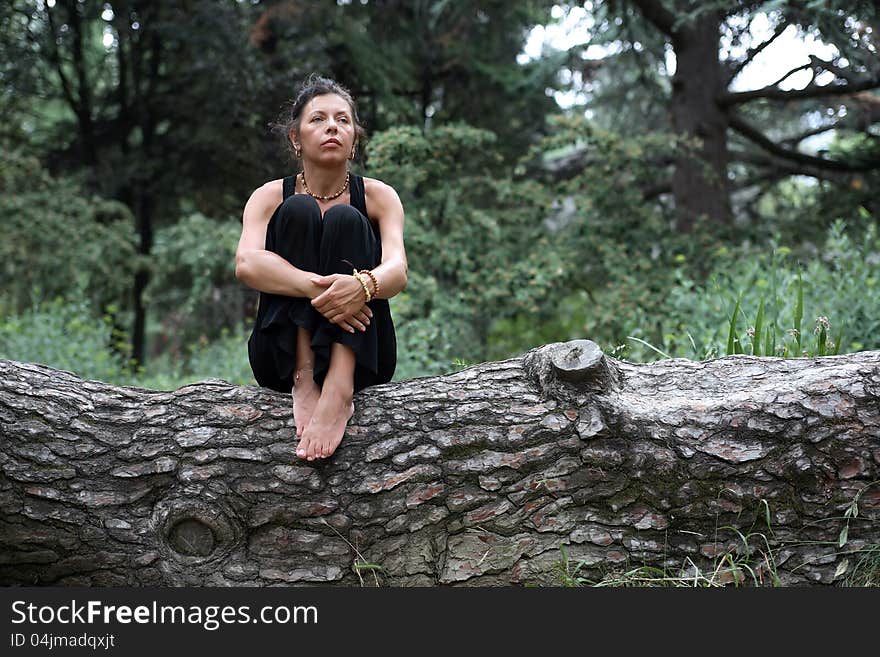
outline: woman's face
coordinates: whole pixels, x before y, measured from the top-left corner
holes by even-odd
[[[335,94],[326,94],[313,97],[305,106],[300,116],[299,135],[292,129],[290,135],[293,143],[300,145],[303,159],[329,164],[346,161],[350,156],[355,142],[356,132],[351,108],[346,100]]]

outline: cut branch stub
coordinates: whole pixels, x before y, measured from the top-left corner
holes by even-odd
[[[524,367],[534,378],[544,393],[554,397],[565,396],[564,385],[569,383],[579,391],[598,393],[616,386],[619,381],[619,373],[609,361],[596,343],[589,340],[574,340],[569,342],[548,344],[524,356]]]
[[[605,363],[604,355],[599,347],[594,342],[587,340],[578,340],[564,343],[550,353],[550,362],[560,379],[574,383],[578,383],[601,378],[608,373],[607,367],[603,367]]]

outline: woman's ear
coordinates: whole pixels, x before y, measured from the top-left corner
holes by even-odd
[[[289,139],[291,143],[297,158],[301,157],[301,146],[298,141],[297,136],[294,129],[290,129],[289,134]]]

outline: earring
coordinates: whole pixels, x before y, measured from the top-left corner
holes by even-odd
[[[349,159],[353,161],[355,158],[356,147],[353,147]]]
[[[301,147],[298,145],[294,145],[294,149],[296,158],[299,159],[301,158]]]

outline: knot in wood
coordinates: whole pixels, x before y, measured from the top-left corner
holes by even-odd
[[[170,547],[176,552],[183,555],[207,557],[214,551],[215,539],[212,529],[206,524],[195,518],[185,518],[175,523],[171,528],[167,538]]]
[[[165,546],[167,554],[179,561],[191,564],[219,558],[226,555],[241,535],[241,529],[230,519],[230,515],[218,506],[199,499],[180,498],[172,500],[164,500],[158,504],[154,511],[154,516],[161,544]]]

